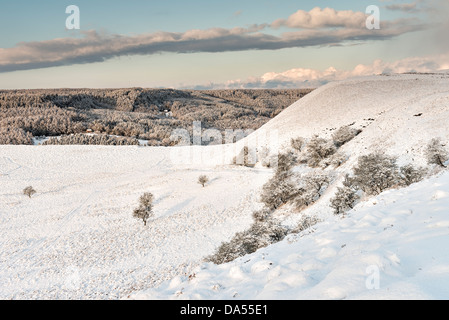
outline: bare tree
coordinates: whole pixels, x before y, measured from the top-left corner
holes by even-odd
[[[291,141],[291,147],[299,152],[302,151],[303,148],[305,144],[305,142],[304,138],[300,137],[296,138],[292,138]]]
[[[153,199],[154,197],[152,193],[145,193],[140,197],[139,202],[139,207],[135,209],[133,213],[133,217],[140,219],[142,219],[144,223],[144,227],[145,225],[146,227],[147,221],[153,214]]]
[[[202,185],[202,187],[205,187],[205,185],[209,180],[209,178],[205,175],[201,175],[198,179],[198,183]]]
[[[31,196],[34,195],[36,192],[32,186],[30,186],[26,187],[23,191],[23,194],[28,196],[29,198],[33,197]]]

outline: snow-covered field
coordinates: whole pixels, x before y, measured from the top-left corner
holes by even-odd
[[[328,203],[336,185],[330,187],[319,201],[304,212],[325,220],[312,229],[226,265],[214,266],[201,261],[238,231],[245,230],[252,222],[251,213],[262,206],[259,200],[260,188],[272,175],[273,171],[258,165],[254,168],[227,165],[245,142],[258,137],[258,144],[278,142],[282,145],[299,136],[309,138],[314,134],[326,137],[339,127],[350,124],[364,131],[341,149],[350,159],[334,173],[341,177],[350,170],[360,155],[380,149],[399,157],[399,164],[425,165],[424,150],[430,138],[438,137],[449,142],[449,74],[433,75],[398,75],[371,77],[331,83],[316,90],[294,104],[253,134],[235,145],[183,148],[85,146],[0,146],[0,299],[120,299],[124,298],[241,299],[448,298],[449,279],[449,175],[445,173],[404,189],[388,191],[375,199],[360,203],[345,219],[334,217]],[[131,216],[143,192],[151,192],[155,195],[154,218],[146,226]],[[286,206],[277,213],[288,218],[286,222],[297,220],[299,215]],[[30,200],[21,193],[30,184],[38,191]],[[206,173],[210,180],[205,189],[197,183],[198,176]],[[193,160],[204,160],[183,163],[188,150]],[[276,137],[272,142],[265,141],[265,137]]]
[[[176,275],[186,273],[198,265],[203,257],[212,253],[221,242],[250,225],[252,210],[259,206],[257,190],[271,174],[270,170],[225,166],[174,166],[170,161],[170,150],[166,148],[132,147],[42,146],[0,146],[0,153],[0,249],[0,299],[33,299],[113,299],[125,297],[133,291],[150,287]],[[144,228],[143,222],[132,218],[133,209],[138,206],[138,199],[145,192],[152,192],[155,196],[154,219]],[[22,194],[22,189],[31,184],[37,192],[31,199]],[[205,188],[197,183],[199,174],[206,174],[211,180]]]

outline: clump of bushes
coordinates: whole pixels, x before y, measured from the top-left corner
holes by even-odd
[[[332,135],[332,138],[336,147],[339,148],[345,144],[346,143],[350,141],[362,132],[360,129],[356,129],[349,126],[344,126],[340,128]]]
[[[315,135],[311,139],[307,145],[307,164],[311,167],[316,168],[320,166],[320,162],[336,153],[337,149],[334,144],[333,141],[325,139]]]
[[[253,253],[259,249],[280,241],[283,240],[288,233],[288,229],[270,220],[262,222],[254,222],[249,229],[238,233],[228,242],[222,243],[213,255],[206,258],[206,262],[211,262],[215,264],[223,264],[234,260],[245,255]]]
[[[320,174],[315,172],[312,172],[302,177],[302,186],[298,188],[298,189],[293,200],[298,211],[300,211],[316,202],[321,196],[328,186],[330,182],[330,180],[328,176],[324,174]]]
[[[399,183],[398,167],[396,163],[396,158],[380,153],[374,153],[362,156],[358,159],[358,163],[354,169],[354,176],[352,180],[353,185],[362,190],[367,195],[377,195],[387,189],[391,188]]]
[[[332,136],[332,139],[328,139],[322,138],[315,134],[306,144],[305,138],[299,137],[291,140],[290,144],[293,149],[298,152],[300,156],[299,160],[301,163],[305,163],[309,166],[313,168],[321,167],[325,168],[331,165],[338,167],[346,161],[346,156],[342,153],[338,152],[338,149],[345,144],[350,141],[362,132],[361,130],[353,128],[350,126],[343,126],[336,131]]]
[[[414,183],[416,183],[422,180],[428,171],[426,169],[421,167],[417,168],[410,164],[408,164],[400,168],[399,183],[402,186],[408,186]]]
[[[296,159],[295,155],[290,152],[279,154],[277,164],[275,175],[262,187],[261,200],[269,210],[275,210],[293,198],[297,194],[297,189],[292,179],[293,174],[291,170],[295,163]]]
[[[408,186],[422,180],[426,174],[425,168],[416,168],[410,164],[405,165],[400,168],[397,164],[397,158],[377,152],[359,157],[357,164],[354,168],[352,176],[346,175],[342,188],[338,186],[337,191],[332,199],[330,205],[334,210],[334,214],[343,214],[353,208],[363,193],[366,196],[375,196],[391,188]]]

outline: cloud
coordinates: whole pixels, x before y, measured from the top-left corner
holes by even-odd
[[[449,52],[446,54],[435,55],[423,57],[413,57],[400,60],[393,62],[386,62],[379,59],[368,65],[359,64],[353,70],[338,70],[332,66],[323,71],[314,69],[302,68],[296,68],[281,72],[268,72],[258,77],[254,77],[244,80],[234,80],[219,84],[209,84],[193,87],[196,89],[227,89],[252,88],[256,89],[291,88],[313,88],[318,87],[332,81],[342,80],[354,77],[375,75],[389,73],[424,72],[433,72],[443,70],[449,70]]]
[[[362,12],[356,12],[349,10],[340,11],[330,8],[326,8],[322,9],[317,7],[308,12],[300,10],[293,14],[287,19],[280,19],[273,22],[271,27],[277,28],[284,26],[291,28],[305,28],[309,29],[316,28],[334,27],[357,28],[364,28],[365,26],[367,15]]]
[[[416,1],[412,3],[395,4],[387,5],[386,8],[393,11],[400,11],[410,13],[418,12],[419,11],[417,7],[419,1]]]
[[[238,27],[230,29],[214,28],[203,30],[190,30],[183,32],[160,32],[129,36],[113,34],[99,33],[93,30],[80,33],[81,37],[73,38],[62,38],[36,42],[22,42],[11,48],[0,48],[0,72],[8,72],[105,61],[111,58],[132,55],[150,55],[163,52],[184,53],[206,52],[210,53],[253,50],[277,50],[286,48],[320,46],[329,46],[342,45],[354,41],[360,42],[365,41],[390,39],[397,36],[425,28],[418,19],[402,19],[381,22],[381,30],[368,30],[365,26],[366,15],[360,12],[346,11],[338,11],[328,8],[322,9],[316,8],[308,12],[300,10],[285,20],[278,20],[270,24],[262,24],[249,26],[244,28]],[[264,32],[267,29],[281,26],[290,27],[292,31],[276,35]]]

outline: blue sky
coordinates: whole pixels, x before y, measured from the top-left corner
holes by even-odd
[[[396,70],[406,58],[423,57],[425,64],[419,64],[418,68],[442,68],[446,61],[439,55],[437,61],[429,61],[433,56],[444,54],[446,49],[435,45],[435,40],[442,34],[434,24],[438,15],[430,8],[445,12],[447,0],[383,1],[378,0],[278,1],[233,0],[227,1],[200,0],[184,1],[175,0],[163,1],[134,0],[126,1],[85,0],[63,1],[3,1],[0,5],[0,83],[0,88],[105,87],[170,87],[181,88],[210,87],[293,87],[313,85],[355,74],[353,69],[360,65],[366,66],[363,72],[378,72],[380,68]],[[353,23],[372,4],[380,7],[382,28],[371,32]],[[65,10],[68,5],[78,5],[81,15],[81,30],[67,30],[65,26],[66,15]],[[303,25],[303,14],[320,18],[311,25]],[[334,11],[324,11],[326,7]],[[340,17],[337,23],[334,17]]]

